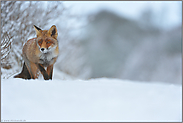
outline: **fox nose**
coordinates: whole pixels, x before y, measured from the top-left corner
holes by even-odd
[[[44,51],[44,48],[41,48],[41,51]]]

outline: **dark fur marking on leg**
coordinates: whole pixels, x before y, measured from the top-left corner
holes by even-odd
[[[47,75],[46,71],[42,65],[38,64],[37,65],[43,76],[45,80],[49,80],[48,73]]]
[[[21,73],[17,74],[19,75],[14,76],[14,78],[20,78],[27,79],[31,79],[31,76],[28,70],[26,64],[25,66],[25,62],[24,61],[23,67]]]

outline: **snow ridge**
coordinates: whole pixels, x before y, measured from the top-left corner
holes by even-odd
[[[92,122],[99,121],[106,121],[137,122],[154,122],[158,121],[165,122],[169,121],[180,122],[182,121],[182,87],[178,85],[159,83],[144,83],[136,81],[123,80],[115,79],[103,78],[87,80],[69,79],[71,80],[56,79],[45,81],[40,79],[34,80],[30,80],[16,79],[13,78],[9,79],[2,79],[1,86],[2,94],[1,103],[1,107],[2,121],[9,120],[17,120],[15,119],[31,122],[35,121],[39,122],[70,121],[68,122],[77,121],[88,121]]]

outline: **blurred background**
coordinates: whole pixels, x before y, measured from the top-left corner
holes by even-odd
[[[22,68],[23,60],[21,55],[23,44],[29,39],[35,37],[34,24],[44,30],[48,29],[55,24],[58,30],[58,36],[60,55],[55,65],[56,73],[54,74],[62,74],[81,79],[102,78],[100,77],[115,78],[133,80],[145,82],[161,82],[177,84],[182,84],[182,18],[182,1],[152,1],[135,1],[113,1],[81,1],[68,2],[54,1],[1,1],[1,78],[5,79],[20,72]]]

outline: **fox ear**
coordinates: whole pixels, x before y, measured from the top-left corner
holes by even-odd
[[[57,39],[57,38],[58,35],[57,30],[55,25],[53,25],[49,30],[48,32],[51,36],[52,37],[56,39]]]
[[[36,34],[38,37],[39,34],[41,29],[34,25],[34,29],[36,30]]]

